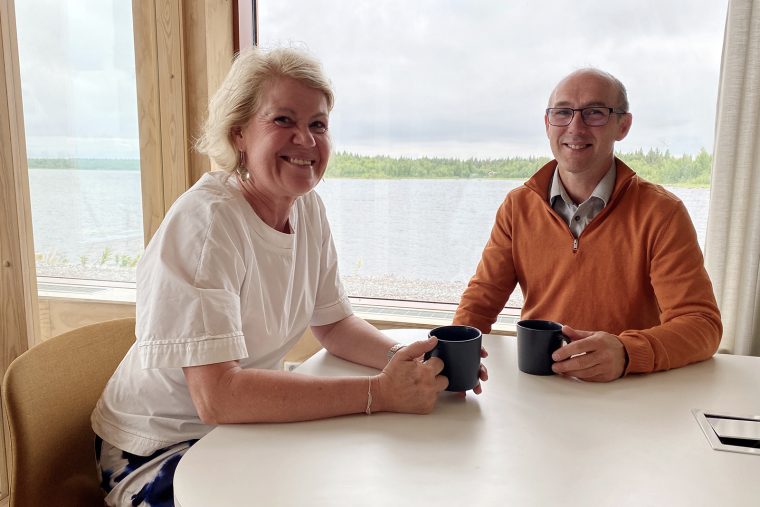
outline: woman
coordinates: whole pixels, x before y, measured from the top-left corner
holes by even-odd
[[[338,276],[336,255],[323,203],[313,190],[325,173],[330,151],[328,124],[334,95],[318,63],[299,51],[284,48],[265,52],[255,49],[240,54],[209,106],[209,116],[197,148],[224,170],[207,173],[172,206],[146,250],[137,270],[137,340],[108,384],[92,416],[98,462],[108,505],[172,505],[172,477],[178,460],[191,445],[218,424],[301,421],[358,413],[383,411],[427,413],[433,409],[438,393],[448,385],[437,357],[421,363],[419,357],[435,346],[435,338],[401,348],[366,322],[354,316]],[[278,370],[282,358],[308,327],[331,354],[384,371],[372,377],[317,378]]]

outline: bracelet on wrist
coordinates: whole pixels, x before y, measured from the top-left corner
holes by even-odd
[[[396,343],[388,350],[387,355],[387,363],[388,361],[389,363],[392,358],[399,350],[405,346],[405,345],[400,343]]]
[[[371,387],[372,379],[371,375],[367,377],[368,381],[368,384],[367,403],[366,407],[365,412],[368,416],[372,414],[371,407],[373,399],[372,398]]]

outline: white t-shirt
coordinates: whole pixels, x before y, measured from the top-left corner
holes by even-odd
[[[224,172],[207,173],[173,204],[137,266],[136,341],[108,383],[91,417],[93,429],[99,436],[120,449],[144,456],[178,442],[202,437],[213,428],[199,420],[181,367],[239,360],[242,368],[276,369],[286,352],[296,343],[308,325],[323,325],[339,321],[353,313],[339,278],[337,258],[322,200],[313,191],[295,201],[289,219],[292,234],[283,234],[269,227],[258,217],[242,195],[236,178]]]

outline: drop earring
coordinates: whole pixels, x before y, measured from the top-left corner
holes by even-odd
[[[241,181],[245,183],[250,179],[250,174],[245,164],[245,152],[241,150],[239,153],[239,158],[238,165],[236,169],[237,174]]]

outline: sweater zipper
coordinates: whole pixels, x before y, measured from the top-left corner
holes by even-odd
[[[544,202],[550,215],[562,225],[571,237],[573,237],[572,250],[573,254],[577,252],[579,243],[578,238],[575,238],[567,223],[564,220],[547,202]]]

